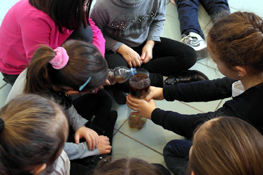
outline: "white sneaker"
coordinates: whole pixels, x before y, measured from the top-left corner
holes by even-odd
[[[207,44],[204,40],[199,34],[192,32],[190,32],[187,36],[183,34],[183,39],[182,37],[181,42],[186,44],[190,46],[195,49],[195,50],[197,54],[197,58],[198,60],[206,57],[209,55],[208,49],[207,48]]]

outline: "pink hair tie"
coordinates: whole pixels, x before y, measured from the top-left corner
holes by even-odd
[[[64,68],[67,64],[69,59],[69,57],[66,50],[62,47],[57,47],[57,48],[53,50],[56,52],[56,56],[53,59],[49,61],[50,65],[51,63],[53,67],[55,69],[60,69]]]

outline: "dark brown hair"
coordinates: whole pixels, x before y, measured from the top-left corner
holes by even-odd
[[[111,161],[111,157],[110,157],[107,159],[101,160],[96,167],[93,172],[92,175],[162,175],[162,172],[158,170],[155,166],[141,159],[136,158],[132,158],[128,159],[129,158],[124,158],[113,161]]]
[[[216,22],[210,30],[208,34],[208,43],[209,47],[214,53],[218,55],[219,59],[223,62],[230,68],[234,66],[243,66],[250,70],[250,74],[257,74],[262,73],[263,69],[263,20],[258,16],[253,13],[243,12],[236,12],[227,16]]]
[[[88,23],[89,24],[88,20],[89,16],[90,9],[92,1],[93,0],[90,0],[88,4],[87,5],[87,11],[84,11],[84,1],[86,0],[29,0],[29,3],[36,8],[48,14],[51,19],[59,26],[59,31],[62,32],[61,26],[71,30],[76,30],[80,28],[81,24],[83,24],[85,29]]]
[[[26,94],[28,95],[22,95],[14,99],[2,108],[0,112],[0,117],[4,122],[5,126],[0,135],[0,174],[10,175],[21,174],[25,174],[30,171],[31,171],[34,166],[44,164],[51,165],[58,157],[61,153],[68,134],[68,123],[66,118],[60,107],[54,102],[38,95]]]
[[[263,137],[253,126],[246,122],[240,119],[232,117],[220,117],[209,121],[202,125],[196,132],[194,136],[192,150],[190,155],[189,164],[189,171],[193,171],[197,175],[213,175],[211,174],[220,175],[258,175],[263,174]]]
[[[82,85],[91,77],[90,82],[84,87],[83,91],[95,89],[103,85],[107,78],[108,74],[108,67],[107,63],[98,50],[94,45],[82,41],[74,40],[67,40],[63,45],[69,57],[69,60],[67,64],[64,68],[58,70],[53,68],[49,61],[54,58],[55,54],[54,50],[47,46],[44,46],[37,49],[32,59],[27,71],[27,80],[25,86],[24,93],[42,93],[49,92],[52,88],[52,84],[59,88],[63,89],[63,87],[70,87],[79,92],[79,87]]]

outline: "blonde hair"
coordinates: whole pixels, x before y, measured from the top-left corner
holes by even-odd
[[[31,168],[37,165],[45,163],[48,165],[52,164],[60,154],[62,150],[68,134],[68,122],[61,108],[54,102],[41,96],[30,94],[22,95],[14,99],[2,108],[0,112],[0,117],[4,122],[4,127],[0,134],[0,174],[20,174],[29,172]]]
[[[263,137],[253,126],[246,122],[240,119],[232,117],[219,117],[219,118],[208,121],[209,123],[202,125],[197,131],[194,136],[193,143],[192,151],[190,155],[188,170],[193,172],[197,175],[209,175],[213,174],[220,175],[256,175],[263,174]]]

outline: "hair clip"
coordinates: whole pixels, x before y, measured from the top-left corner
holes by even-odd
[[[0,132],[2,132],[2,130],[3,130],[5,125],[3,120],[4,119],[0,118]]]
[[[82,85],[79,87],[79,91],[82,91],[85,86],[90,82],[91,78],[91,75],[86,82]]]

